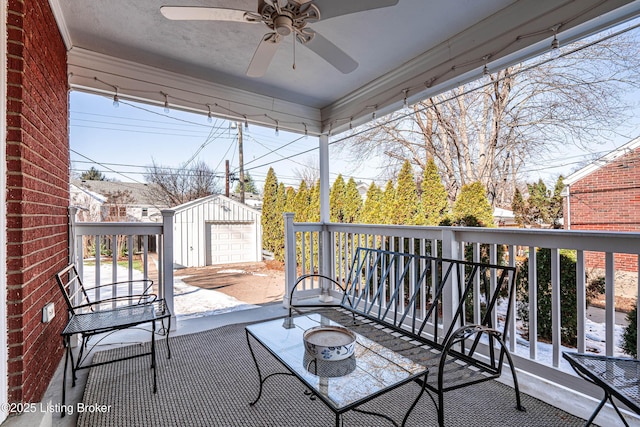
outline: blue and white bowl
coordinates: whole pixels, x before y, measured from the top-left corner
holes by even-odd
[[[319,326],[308,329],[304,334],[303,338],[306,351],[315,358],[327,361],[335,361],[347,359],[354,354],[356,343],[356,335],[351,331],[345,328],[337,326]]]

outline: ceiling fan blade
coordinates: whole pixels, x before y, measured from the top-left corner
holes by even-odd
[[[358,63],[346,53],[334,44],[316,32],[309,29],[305,29],[305,32],[314,35],[308,42],[304,43],[305,46],[318,55],[344,74],[347,74],[353,71],[358,67]]]
[[[263,38],[255,52],[246,74],[250,77],[262,77],[266,72],[277,50],[282,37],[276,33],[268,33]]]
[[[244,22],[255,22],[255,19],[247,19],[247,16],[251,17],[255,13],[242,10],[210,7],[192,7],[170,6],[162,6],[160,9],[161,13],[168,19],[173,20],[202,20],[221,21]]]
[[[396,5],[400,0],[378,0],[356,1],[334,0],[314,0],[313,2],[320,10],[321,19],[323,20],[338,16],[374,9],[388,7]]]

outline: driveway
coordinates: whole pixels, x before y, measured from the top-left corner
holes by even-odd
[[[282,301],[285,289],[284,282],[284,272],[281,267],[272,263],[259,262],[257,263],[245,263],[229,264],[201,267],[193,267],[175,270],[174,275],[181,278],[184,283],[201,288],[218,291],[248,304],[261,304]]]

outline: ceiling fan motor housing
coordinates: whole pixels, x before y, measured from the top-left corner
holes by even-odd
[[[314,22],[320,20],[320,10],[312,3],[301,3],[291,0],[285,6],[280,7],[267,3],[262,3],[262,7],[259,9],[264,23],[278,34],[282,36],[287,36],[294,32],[300,32],[306,26],[308,22]]]

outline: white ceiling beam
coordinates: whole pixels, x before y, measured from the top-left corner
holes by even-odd
[[[320,113],[318,109],[305,106],[194,78],[75,47],[68,51],[68,64],[69,82],[72,89],[112,96],[117,92],[120,99],[129,99],[163,106],[166,98],[171,108],[207,115],[210,107],[213,116],[231,120],[285,130],[302,134],[306,133],[316,136],[320,134]]]

